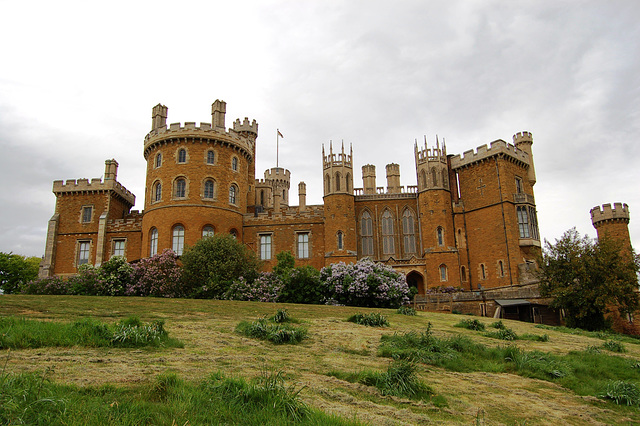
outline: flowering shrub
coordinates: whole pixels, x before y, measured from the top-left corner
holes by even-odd
[[[182,285],[182,270],[177,262],[177,255],[172,250],[166,249],[162,253],[149,258],[142,259],[132,266],[132,278],[125,290],[125,294],[131,296],[144,296],[167,297],[171,298],[184,296]]]
[[[67,279],[66,284],[68,290],[67,294],[76,295],[102,295],[101,289],[102,285],[98,272],[98,268],[96,268],[92,265],[88,264],[84,264],[79,267],[78,274]]]
[[[367,307],[396,308],[409,302],[409,289],[404,275],[380,263],[375,263],[368,259],[363,259],[354,264],[347,265],[343,262],[324,267],[321,271],[321,287],[325,303]]]
[[[98,281],[100,295],[111,296],[121,296],[125,295],[126,290],[131,286],[132,282],[133,267],[128,263],[124,257],[120,256],[114,256],[99,267],[98,271],[99,283]]]
[[[247,281],[243,276],[232,283],[224,295],[224,299],[249,301],[270,302],[276,302],[283,285],[282,281],[275,273],[264,272],[259,274],[257,278],[252,282]]]
[[[37,279],[29,282],[21,286],[21,293],[27,294],[48,295],[64,295],[69,294],[68,292],[67,283],[61,277],[46,277],[48,278]]]
[[[459,287],[447,286],[436,286],[438,287],[428,288],[426,291],[427,294],[448,294],[455,293],[463,291],[463,289]]]

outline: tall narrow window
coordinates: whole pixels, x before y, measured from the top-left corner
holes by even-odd
[[[309,258],[309,233],[298,233],[298,248],[298,258],[304,259]]]
[[[426,172],[423,170],[421,173],[421,178],[420,180],[422,184],[422,188],[425,189],[428,187],[427,176]]]
[[[213,165],[215,161],[215,154],[213,150],[209,150],[208,152],[207,150],[207,164]]]
[[[89,207],[83,207],[82,214],[82,221],[83,223],[87,223],[91,222],[92,216],[92,207],[88,206]]]
[[[157,168],[161,166],[162,164],[162,154],[160,153],[158,153],[155,159],[155,167]]]
[[[80,241],[78,247],[78,259],[77,264],[78,266],[89,263],[90,246],[90,242],[88,241]]]
[[[120,256],[124,257],[125,255],[125,240],[114,240],[113,245],[113,252],[112,256]]]
[[[260,238],[260,259],[265,260],[271,260],[272,239],[271,235],[261,235]]]
[[[336,235],[337,239],[337,248],[338,250],[342,250],[344,247],[343,235],[342,231],[338,231]]]
[[[411,210],[405,209],[402,220],[403,234],[404,252],[407,254],[412,254],[416,253],[415,234],[415,225],[414,216]]]
[[[444,246],[444,230],[442,227],[438,227],[437,230],[437,238],[438,246]]]
[[[381,218],[382,233],[383,241],[383,254],[388,255],[395,253],[394,238],[394,222],[392,214],[389,210],[385,210]]]
[[[185,179],[180,178],[175,181],[175,197],[178,198],[184,198],[186,195],[186,183]]]
[[[184,149],[180,149],[178,153],[178,163],[186,163],[186,150]]]
[[[229,203],[234,205],[236,204],[237,194],[237,188],[233,183],[230,187],[229,192]]]
[[[351,177],[349,173],[348,172],[345,178],[345,188],[347,193],[351,193],[351,184],[350,186]]]
[[[203,227],[202,236],[204,237],[210,237],[214,235],[214,230],[213,226],[209,225],[207,225]]]
[[[154,195],[154,201],[160,201],[162,196],[162,186],[160,182],[158,182],[155,184]]]
[[[503,261],[501,260],[499,261],[498,262],[498,273],[500,277],[504,277],[505,274]]]
[[[180,256],[183,252],[184,246],[184,227],[181,225],[176,225],[173,229],[172,248],[175,253]]]
[[[527,210],[527,207],[523,206],[519,206],[517,209],[517,213],[518,223],[520,238],[530,238],[529,226],[529,222]]]
[[[481,279],[484,280],[486,279],[486,268],[484,264],[480,264],[480,267]]]
[[[362,252],[362,256],[371,256],[374,254],[373,233],[373,223],[371,215],[367,210],[362,214],[361,223]]]
[[[447,171],[448,170],[444,169],[442,171],[442,179],[444,189],[449,187],[448,182],[448,178]]]
[[[214,197],[214,184],[213,180],[209,179],[205,181],[204,190],[204,198],[211,199],[215,198]]]
[[[431,169],[432,187],[436,187],[437,185],[437,174],[436,169],[437,168],[433,167]]]
[[[263,206],[264,206],[264,190],[261,190],[260,193],[260,205]]]
[[[238,171],[238,159],[237,157],[233,157],[232,160],[232,170],[237,171]]]
[[[340,188],[341,182],[340,184],[341,178],[341,177],[340,173],[336,173],[335,178],[335,187],[336,191],[340,191],[341,190]]]
[[[516,189],[516,193],[518,194],[522,194],[523,192],[523,190],[522,179],[518,177],[515,178]]]
[[[531,235],[533,239],[539,240],[539,233],[537,220],[537,216],[535,208],[530,206],[529,209],[529,213],[530,227]]]
[[[329,175],[326,175],[325,178],[325,194],[327,194],[331,193],[331,180]]]
[[[442,264],[444,265],[440,265],[439,269],[440,275],[440,280],[441,282],[448,281],[447,274],[447,269],[446,265]]]
[[[466,268],[463,266],[461,266],[461,281],[466,282],[467,280],[466,272]]]
[[[158,231],[156,228],[152,228],[150,232],[150,247],[149,256],[153,256],[157,254],[158,242]]]

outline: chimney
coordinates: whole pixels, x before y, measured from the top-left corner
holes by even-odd
[[[299,212],[304,212],[306,209],[306,185],[304,182],[300,182],[298,186],[299,198]]]
[[[111,159],[105,161],[104,181],[113,180],[115,181],[117,177],[117,172],[118,164],[116,160],[115,159]]]
[[[215,129],[221,129],[224,131],[226,130],[225,123],[226,106],[226,102],[217,100],[212,104],[212,127]]]

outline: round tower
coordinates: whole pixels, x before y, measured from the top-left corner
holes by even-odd
[[[521,150],[527,153],[529,158],[528,178],[531,186],[534,186],[536,182],[536,178],[535,171],[532,149],[533,142],[532,133],[527,131],[517,132],[513,137],[513,142],[516,148]]]
[[[166,126],[167,106],[159,105],[153,108],[152,129],[146,136],[144,142],[144,157],[147,163],[144,216],[142,223],[142,256],[149,256],[170,248],[180,254],[185,245],[192,245],[205,235],[216,233],[230,233],[242,239],[242,215],[247,212],[249,197],[256,180],[251,174],[254,169],[255,142],[257,137],[257,123],[237,120],[232,129],[225,129],[226,102],[217,100],[212,104],[212,122],[196,126],[196,122],[176,123]]]
[[[368,164],[363,166],[362,165],[363,187],[363,191],[364,195],[375,195],[377,190],[376,185],[376,170],[375,165]]]
[[[353,194],[353,173],[352,148],[348,156],[344,151],[344,143],[340,154],[333,154],[332,143],[330,149],[329,155],[325,155],[324,145],[323,148],[324,206],[324,219],[325,255],[328,259],[328,263],[343,261],[347,263],[355,263],[357,259],[357,244],[355,210],[355,198]]]
[[[621,242],[625,248],[631,251],[631,243],[628,225],[630,220],[628,204],[614,203],[613,209],[611,204],[605,204],[601,207],[597,206],[590,210],[592,223],[597,232],[598,240],[605,238],[612,238]]]
[[[273,207],[275,211],[278,211],[289,206],[290,176],[290,171],[279,167],[275,167],[264,171],[264,183],[272,190],[270,191],[272,198],[269,204]]]

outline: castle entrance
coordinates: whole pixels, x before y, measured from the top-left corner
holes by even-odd
[[[412,271],[406,275],[406,281],[409,287],[410,288],[414,288],[418,291],[416,294],[425,295],[425,288],[423,275],[416,271]]]

